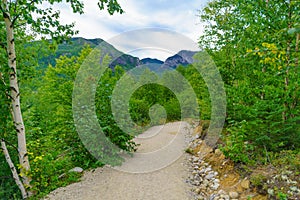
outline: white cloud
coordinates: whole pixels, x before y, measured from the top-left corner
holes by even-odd
[[[143,29],[138,29],[126,32],[118,35],[108,40],[107,41],[115,47],[121,51],[125,53],[135,55],[141,58],[150,56],[154,57],[154,53],[156,57],[164,61],[166,57],[176,54],[176,53],[183,49],[197,51],[199,50],[198,46],[196,42],[180,33],[171,30],[158,28],[147,28]],[[145,53],[146,51],[149,55],[146,55]]]
[[[202,25],[199,23],[198,10],[204,6],[207,0],[191,0],[187,1],[179,0],[175,0],[171,1],[167,0],[154,0],[150,1],[142,0],[118,0],[125,12],[123,15],[117,14],[111,16],[105,11],[99,11],[95,1],[91,2],[91,0],[82,0],[85,4],[85,14],[81,15],[77,14],[73,14],[71,9],[64,6],[59,8],[61,11],[61,19],[63,23],[67,23],[76,22],[76,28],[80,31],[77,36],[88,38],[101,38],[105,40],[108,40],[118,35],[131,30],[147,28],[147,27],[168,29],[184,35],[185,36],[196,42],[203,29]],[[156,42],[151,39],[151,36],[147,35],[149,42]],[[155,55],[153,51],[149,57],[157,56],[157,52]],[[139,50],[140,55],[147,55]],[[140,41],[137,40],[133,41],[129,41],[135,43]],[[170,43],[175,43],[175,41],[170,41]],[[130,45],[128,40],[127,45]]]

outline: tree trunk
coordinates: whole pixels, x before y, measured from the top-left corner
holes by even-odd
[[[22,195],[22,198],[25,199],[28,197],[26,190],[24,186],[20,180],[19,175],[18,177],[18,173],[11,159],[8,151],[4,140],[1,140],[1,147],[2,149],[6,160],[9,165],[10,168],[14,179],[20,190]]]
[[[287,100],[287,99],[289,96],[289,70],[287,67],[286,73],[286,75],[284,79],[285,85],[285,92],[286,98],[284,104],[284,111],[282,113],[282,117],[285,122],[288,118],[287,113],[289,109],[289,104]],[[287,45],[287,52],[286,56],[287,60],[286,63],[288,68],[290,66],[291,62],[291,42],[293,42],[289,39],[288,38]],[[291,28],[292,24],[292,15],[291,4],[291,0],[289,0],[288,3],[289,3],[288,16],[288,31]]]
[[[6,0],[3,1],[6,10],[3,13],[6,28],[7,40],[8,64],[10,70],[9,74],[11,98],[11,104],[12,108],[11,108],[14,124],[17,134],[18,142],[19,160],[21,168],[20,176],[22,177],[25,187],[30,187],[30,179],[28,175],[30,168],[27,151],[26,144],[25,128],[22,116],[20,104],[20,94],[17,75],[17,71],[16,54],[14,36],[14,28],[10,14],[8,9],[8,5]]]

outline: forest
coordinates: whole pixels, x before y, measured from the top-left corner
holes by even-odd
[[[39,199],[56,189],[79,180],[80,174],[67,172],[72,168],[80,166],[84,169],[101,167],[105,164],[90,154],[79,137],[74,122],[72,104],[73,88],[77,73],[87,57],[97,48],[92,45],[84,45],[80,48],[63,49],[69,53],[55,58],[59,45],[70,40],[77,32],[74,28],[74,24],[62,25],[59,20],[59,12],[52,9],[54,3],[61,3],[60,0],[45,1],[50,4],[46,9],[40,6],[44,1],[12,1],[0,0],[0,111],[0,138],[1,142],[0,163],[0,199]],[[299,66],[300,18],[300,0],[211,0],[199,13],[198,17],[205,25],[203,34],[199,36],[199,46],[211,56],[221,75],[226,93],[226,117],[220,140],[216,144],[226,157],[244,169],[253,167],[270,165],[291,170],[296,176],[300,177],[300,70]],[[182,115],[178,95],[184,102],[186,115],[203,120],[211,120],[212,107],[207,83],[193,64],[179,66],[173,71],[165,71],[158,77],[149,69],[140,72],[140,80],[146,81],[144,86],[137,89],[129,99],[129,109],[131,118],[136,124],[147,127],[167,122],[182,120]],[[134,134],[138,134],[143,130],[132,130],[133,134],[127,134],[119,127],[113,115],[111,98],[117,83],[126,72],[127,67],[117,66],[113,69],[107,66],[112,61],[109,56],[103,55],[104,59],[96,64],[107,67],[96,87],[95,104],[97,119],[106,137],[114,144],[124,151],[134,152],[136,145],[132,140]],[[184,79],[188,81],[196,95],[198,108],[193,107],[192,97],[184,85],[179,87],[176,95],[163,84],[174,78],[174,73],[180,73]],[[98,0],[99,11],[111,14],[124,12],[116,0]],[[122,160],[117,156],[118,152],[112,150],[108,153],[98,150],[97,154],[108,160],[111,165],[121,164]],[[156,104],[163,106],[167,115],[162,111],[154,116],[162,116],[154,119],[149,116],[149,109]],[[79,0],[65,2],[72,8],[74,13],[83,13],[83,5]],[[139,80],[129,76],[126,80],[129,88],[137,84]],[[278,188],[279,199],[288,199],[288,194]],[[154,79],[159,79],[162,85],[150,83]],[[14,166],[9,164],[7,151]],[[52,59],[51,63],[45,64],[48,58]]]

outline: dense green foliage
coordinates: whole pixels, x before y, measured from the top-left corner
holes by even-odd
[[[269,151],[276,152],[286,149],[294,150],[299,149],[300,139],[299,114],[300,110],[299,99],[300,94],[299,85],[299,30],[300,3],[296,1],[281,1],[277,0],[267,1],[262,0],[256,1],[233,0],[229,1],[214,0],[201,12],[201,19],[207,23],[204,35],[200,38],[200,44],[208,50],[215,61],[221,73],[226,86],[228,107],[227,116],[227,134],[223,139],[226,144],[223,149],[225,154],[237,162],[248,162],[257,160],[262,155],[267,155]]]
[[[21,181],[25,186],[25,188],[19,188],[22,192],[22,197],[25,198],[29,195],[28,191],[30,187],[30,165],[28,157],[26,135],[22,112],[30,108],[32,101],[30,97],[20,102],[20,93],[25,94],[24,97],[28,91],[32,93],[35,88],[31,84],[26,78],[33,78],[36,71],[35,65],[40,52],[31,45],[23,45],[33,39],[33,37],[28,37],[29,31],[34,37],[36,33],[42,37],[47,36],[51,37],[53,46],[63,41],[78,32],[74,29],[74,23],[70,24],[60,24],[60,11],[52,9],[55,3],[62,3],[62,0],[41,1],[43,0],[31,1],[9,1],[3,0],[0,4],[0,18],[1,22],[0,29],[0,36],[1,40],[0,45],[1,50],[0,65],[0,86],[1,92],[0,96],[1,108],[4,107],[0,121],[2,130],[0,134],[1,140],[7,143],[17,143],[15,150],[17,150],[16,155],[19,159],[17,166],[20,172]],[[117,0],[100,0],[96,2],[100,10],[107,10],[109,14],[120,13],[124,13]],[[84,6],[83,2],[75,0],[70,1],[68,0],[65,3],[69,4],[72,9],[73,13],[83,14],[83,10]],[[8,198],[13,198],[10,193],[5,196]],[[11,126],[15,126],[14,130],[13,132]],[[12,121],[8,119],[12,116]],[[29,121],[25,123],[35,123]],[[10,116],[9,111],[13,114]],[[30,63],[33,59],[34,63]],[[15,155],[13,159],[15,162]],[[9,129],[6,129],[7,125]]]
[[[299,171],[300,167],[295,158],[299,158],[300,132],[299,76],[300,5],[298,1],[264,0],[213,0],[201,13],[201,19],[207,24],[204,34],[200,39],[200,43],[212,56],[223,78],[227,95],[227,110],[222,149],[226,156],[236,162],[249,164],[260,163],[270,163],[280,166],[290,163],[294,169]],[[28,21],[37,32],[51,35],[54,39],[51,44],[44,42],[35,42],[28,44],[32,39],[23,32],[22,27],[15,30],[19,68],[19,81],[22,94],[22,110],[24,114],[28,144],[28,152],[31,163],[32,189],[35,194],[35,198],[39,198],[57,188],[78,180],[80,175],[67,172],[77,166],[85,169],[104,165],[101,161],[94,158],[84,146],[77,133],[73,118],[72,97],[74,82],[79,69],[86,58],[99,41],[91,42],[90,47],[76,44],[71,45],[59,44],[66,37],[60,37],[59,32],[69,36],[75,33],[72,24],[65,27],[58,25],[58,32],[47,30],[49,20],[34,21],[31,14],[25,13],[22,19]],[[150,70],[141,71],[138,78],[129,75],[126,80],[128,91],[124,89],[124,95],[128,94],[130,88],[137,88],[129,99],[129,114],[136,126],[129,135],[120,128],[112,109],[112,96],[117,85],[129,67],[115,67],[113,71],[109,67],[110,59],[107,55],[101,65],[107,67],[97,85],[95,102],[97,118],[102,130],[109,140],[123,150],[132,151],[136,148],[132,140],[133,136],[149,126],[180,119],[184,116],[196,117],[200,113],[201,119],[211,119],[211,107],[210,96],[205,81],[193,65],[179,67],[174,71],[168,71],[158,75]],[[16,139],[10,113],[8,94],[8,69],[4,44],[0,43],[0,111],[0,138],[5,138],[13,161],[17,163]],[[12,178],[10,170],[1,151],[0,156],[0,199],[20,199],[20,194]],[[164,85],[179,79],[175,72],[180,73],[193,89],[191,92],[186,85],[178,85],[172,90]],[[18,10],[30,8],[42,15],[51,15],[52,11],[47,12],[27,4],[16,8]],[[105,1],[111,14],[114,10],[122,12],[116,1]],[[66,1],[70,3],[75,12],[82,13],[82,4],[76,1]],[[112,160],[114,164],[121,164],[116,152],[112,152]],[[4,27],[0,22],[0,41],[5,41]],[[196,94],[198,106],[194,108],[192,94]],[[126,110],[120,110],[118,116],[126,116]],[[51,25],[55,27],[59,17],[55,18]],[[103,9],[104,5],[100,3],[99,7]],[[140,82],[145,83],[139,88]]]
[[[63,56],[56,60],[56,65],[48,67],[41,79],[39,73],[26,85],[24,85],[24,90],[28,91],[23,96],[23,100],[27,106],[24,113],[26,119],[26,123],[28,138],[28,152],[30,156],[31,164],[32,185],[37,197],[43,196],[58,187],[63,186],[78,179],[78,175],[67,173],[70,169],[79,166],[85,169],[102,165],[102,163],[93,157],[84,146],[77,134],[73,119],[72,106],[72,95],[75,78],[79,69],[86,58],[92,50],[88,45],[80,52],[78,56]],[[133,129],[131,135],[123,132],[115,121],[111,106],[111,99],[116,85],[120,79],[125,74],[125,70],[117,66],[113,72],[109,67],[101,77],[96,91],[96,111],[99,123],[104,133],[111,141],[122,149],[129,151],[134,150],[135,146],[131,141],[132,135],[137,134],[150,125],[160,124],[169,121],[180,120],[182,116],[181,109],[178,99],[172,91],[163,85],[173,80],[175,71],[167,71],[161,75],[157,75],[149,70],[142,71],[140,75],[134,78],[129,75],[129,79],[125,81],[131,86],[137,85],[146,80],[157,80],[159,84],[145,84],[134,92],[129,101],[129,112],[132,119],[141,128]],[[178,91],[179,97],[183,99],[185,103],[184,110],[189,111],[183,115],[196,116],[199,109],[204,118],[209,118],[210,113],[208,92],[203,80],[195,68],[191,65],[187,67],[180,66],[177,71],[187,79],[197,94],[200,108],[192,107],[191,97],[185,86],[179,85],[175,87]],[[9,187],[1,197],[9,197],[19,190],[16,188]],[[149,112],[154,105],[161,105],[163,109],[154,110],[156,113]],[[115,156],[115,164],[121,163],[117,156]],[[14,185],[10,176],[2,178],[7,178],[11,180],[10,185]],[[9,169],[5,169],[6,175],[9,174]],[[8,185],[3,183],[2,186],[4,189]],[[1,162],[5,163],[5,160],[1,156]]]
[[[116,49],[110,44],[101,39],[87,39],[76,37],[77,38],[72,38],[67,41],[58,44],[54,42],[48,40],[44,41],[35,41],[27,45],[32,45],[38,47],[40,56],[36,58],[38,58],[38,62],[39,64],[38,69],[41,69],[43,73],[50,63],[53,67],[56,63],[56,60],[61,56],[65,56],[69,57],[74,56],[78,56],[82,49],[88,44],[91,48],[99,47],[103,53],[108,53],[111,57],[115,58],[122,55],[122,63],[123,63],[122,67],[127,69],[132,68],[138,64],[133,61],[129,59],[133,57],[122,53]],[[47,46],[44,45],[45,42],[50,44]],[[111,63],[112,67],[116,65],[115,63]]]

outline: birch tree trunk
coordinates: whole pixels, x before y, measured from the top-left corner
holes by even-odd
[[[3,0],[4,9],[3,16],[4,18],[7,36],[7,49],[8,57],[9,75],[11,103],[12,108],[11,108],[15,129],[17,133],[18,143],[18,152],[21,169],[20,177],[21,175],[23,182],[26,188],[30,186],[30,179],[28,175],[30,168],[27,151],[26,145],[26,141],[25,128],[22,116],[20,104],[20,94],[17,75],[17,60],[15,47],[14,32],[14,27],[9,11],[7,0]]]
[[[13,177],[21,192],[23,200],[24,199],[28,198],[26,190],[23,184],[19,178],[17,171],[11,159],[8,151],[4,140],[1,140],[1,147],[5,156],[5,158],[7,162],[8,163],[10,168],[13,175]]]

